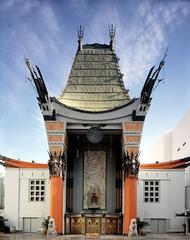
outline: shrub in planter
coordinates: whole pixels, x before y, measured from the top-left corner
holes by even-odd
[[[143,235],[143,230],[142,232],[143,228],[144,228],[150,224],[144,221],[141,221],[140,218],[136,218],[137,224],[137,228],[138,234],[139,236]]]
[[[10,233],[10,228],[9,227],[5,225],[5,221],[8,221],[1,216],[0,217],[0,232],[6,233]]]
[[[43,231],[43,235],[46,236],[47,234],[48,226],[50,217],[48,215],[47,219],[46,217],[42,223]]]

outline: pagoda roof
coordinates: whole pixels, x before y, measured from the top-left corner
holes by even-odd
[[[114,50],[110,46],[110,45],[94,43],[95,44],[87,44],[82,46],[82,50],[78,50],[75,56],[71,71],[68,80],[67,84],[61,95],[57,98],[60,102],[69,107],[77,110],[81,110],[91,112],[99,112],[116,109],[125,105],[131,101],[131,100],[128,94],[128,90],[125,89],[122,78],[123,76],[120,71],[117,57]]]

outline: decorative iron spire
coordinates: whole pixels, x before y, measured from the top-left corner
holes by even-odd
[[[112,26],[114,25],[112,23],[111,26],[109,24],[109,30],[110,42],[110,46],[112,50],[114,49],[114,45],[115,37],[116,27]]]
[[[78,48],[81,52],[82,48],[82,43],[84,32],[84,27],[82,27],[81,24],[78,30],[78,41],[79,45]]]
[[[165,59],[167,55],[168,47],[163,58],[160,62],[160,63],[158,67],[156,70],[154,70],[155,66],[152,67],[149,72],[146,80],[142,90],[140,100],[142,104],[150,104],[152,97],[151,99],[151,95],[153,91],[163,79],[158,79],[159,74],[165,63]],[[157,81],[157,85],[154,87],[156,81]]]
[[[43,78],[40,70],[38,66],[33,67],[28,58],[25,57],[25,62],[30,72],[32,78],[35,85],[35,87],[38,93],[38,100],[40,104],[40,105],[44,103],[47,103],[49,99],[48,94],[48,92]]]

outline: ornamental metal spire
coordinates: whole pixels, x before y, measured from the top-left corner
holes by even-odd
[[[48,94],[48,92],[43,78],[40,70],[38,66],[33,67],[28,58],[25,57],[25,62],[30,72],[32,78],[35,85],[35,87],[38,93],[38,100],[40,104],[47,103],[49,99]]]
[[[84,27],[82,27],[81,24],[78,30],[78,44],[79,44],[78,48],[81,52],[82,48],[82,42],[84,34]]]
[[[115,37],[116,27],[112,26],[114,25],[112,23],[110,27],[110,25],[108,26],[109,28],[110,44],[110,46],[112,50],[114,49],[114,45]]]
[[[160,62],[160,63],[157,69],[155,70],[154,71],[155,66],[153,66],[150,70],[146,79],[145,83],[141,92],[141,95],[140,100],[142,104],[150,104],[152,97],[151,99],[151,95],[153,91],[163,79],[158,79],[159,74],[165,63],[165,59],[167,55],[168,47],[163,58]],[[158,82],[155,88],[154,87],[156,81],[158,81]]]

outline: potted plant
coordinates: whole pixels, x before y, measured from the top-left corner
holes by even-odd
[[[48,217],[43,219],[45,220],[42,222],[43,231],[43,235],[46,236],[47,234],[48,226],[50,217],[48,215]]]
[[[4,219],[1,215],[0,217],[0,232],[6,233],[10,233],[10,228],[9,227],[5,225],[5,221],[7,221],[7,219]]]
[[[142,233],[143,228],[144,228],[149,225],[149,223],[144,221],[141,221],[139,217],[136,218],[137,224],[137,228],[138,234],[139,236],[143,235],[143,231]]]

